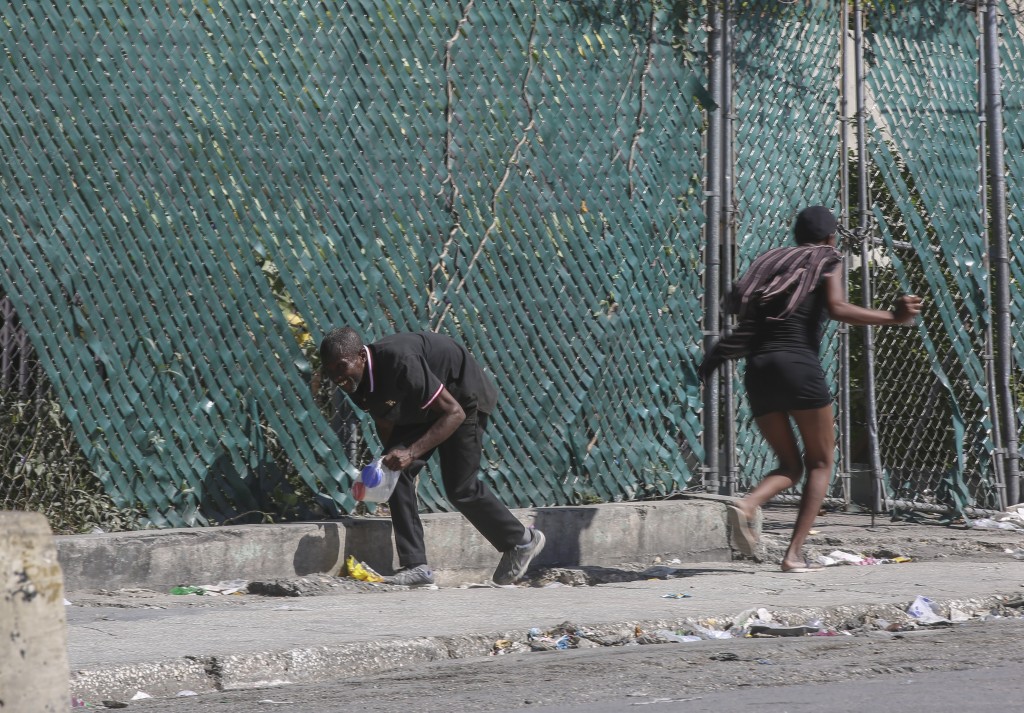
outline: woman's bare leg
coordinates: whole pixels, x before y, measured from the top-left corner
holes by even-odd
[[[757,426],[773,451],[778,461],[778,466],[767,474],[763,478],[752,490],[736,503],[749,522],[755,518],[758,509],[781,492],[796,485],[803,475],[803,465],[798,444],[787,414],[783,412],[775,412],[755,418]]]
[[[805,565],[803,546],[819,512],[827,492],[833,469],[835,440],[832,405],[817,409],[796,411],[790,413],[798,428],[804,447],[804,464],[807,470],[807,477],[803,487],[799,508],[790,543],[782,561],[782,570]]]

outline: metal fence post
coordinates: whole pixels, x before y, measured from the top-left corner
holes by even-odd
[[[710,32],[708,40],[709,50],[709,91],[715,104],[707,133],[706,149],[707,153],[705,183],[706,196],[705,237],[705,308],[704,347],[706,353],[720,336],[721,248],[720,232],[721,224],[721,165],[722,111],[721,104],[722,14],[719,2],[713,2],[709,11]],[[719,460],[719,381],[721,376],[709,379],[705,387],[703,422],[705,455],[704,484],[707,491],[718,494],[720,487]]]
[[[869,251],[871,243],[868,227],[868,209],[869,203],[866,137],[863,11],[859,0],[854,0],[857,135],[858,175],[858,228],[862,239],[860,247],[863,286],[862,293],[862,302],[865,307],[872,308],[872,288]],[[877,422],[874,362],[874,338],[872,326],[864,326],[865,371],[864,378],[865,410],[870,464],[872,476],[872,515],[881,512],[883,467],[881,460]]]
[[[997,2],[988,0],[984,13],[985,96],[988,160],[988,184],[991,209],[990,220],[990,266],[994,279],[993,305],[995,318],[995,372],[1000,400],[996,417],[1002,420],[1002,433],[1004,440],[1003,471],[1006,482],[1006,505],[1016,504],[1020,500],[1018,437],[1014,399],[1011,384],[1013,342],[1011,332],[1009,244],[1002,113],[1003,109],[1001,86]]]
[[[852,486],[851,477],[850,360],[850,327],[844,323],[839,323],[838,331],[840,343],[839,388],[838,400],[839,448],[840,453],[838,475],[842,487],[844,503],[848,505],[851,501]],[[851,118],[849,114],[849,18],[849,0],[844,0],[841,13],[841,35],[842,41],[841,54],[840,129],[841,135],[840,178],[841,222],[844,228],[849,229],[850,206],[849,163],[850,140],[849,133]],[[849,264],[848,257],[850,245],[843,243],[842,280],[844,298],[848,299]]]
[[[984,362],[986,385],[992,428],[993,454],[992,462],[997,501],[1000,507],[1005,507],[1007,499],[1005,474],[1003,470],[1003,457],[1004,451],[1001,420],[998,406],[1000,399],[995,370],[995,353],[993,324],[994,316],[992,281],[988,280],[985,287],[985,302],[988,318],[984,333]],[[976,20],[979,31],[977,46],[978,96],[978,190],[981,198],[979,206],[984,243],[987,247],[991,243],[991,221],[988,203],[989,191],[988,183],[987,132],[987,81],[985,49],[985,5],[980,3],[976,9]],[[985,265],[988,272],[992,271],[991,261],[986,257]]]
[[[735,238],[735,210],[733,192],[733,173],[734,169],[733,138],[732,65],[733,61],[730,0],[722,0],[721,95],[720,99],[721,125],[721,199],[722,221],[721,244],[721,295],[727,295],[731,292],[735,270],[734,257],[736,253]],[[735,371],[734,363],[730,361],[722,366],[722,395],[724,430],[723,439],[726,478],[725,491],[726,495],[735,495],[738,483],[736,406],[734,385]],[[723,333],[728,334],[731,328],[732,320],[730,314],[721,315]]]

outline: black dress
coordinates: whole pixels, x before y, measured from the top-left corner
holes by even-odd
[[[747,357],[744,381],[754,418],[771,413],[822,408],[832,403],[832,398],[820,360],[820,349],[826,315],[825,286],[824,279],[803,301],[789,317],[782,321],[763,320],[753,341],[751,351]]]

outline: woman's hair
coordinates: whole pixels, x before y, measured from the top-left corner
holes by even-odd
[[[828,208],[819,205],[805,208],[797,215],[793,229],[795,242],[799,245],[822,242],[835,233],[838,227],[838,221]]]

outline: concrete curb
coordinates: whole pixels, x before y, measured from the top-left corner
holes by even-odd
[[[184,690],[207,693],[301,683],[315,683],[345,677],[369,675],[438,661],[489,656],[499,640],[522,643],[528,640],[530,632],[519,630],[468,635],[424,637],[402,640],[372,641],[271,651],[142,663],[135,665],[75,671],[71,681],[71,694],[86,700],[129,700],[139,689],[155,697],[172,697]],[[814,622],[833,628],[862,624],[870,619],[883,619],[894,624],[913,621],[907,610],[912,601],[901,604],[864,604],[817,608],[811,607],[768,609],[777,624],[793,626]],[[638,629],[647,632],[684,629],[695,623],[719,629],[744,618],[750,612],[730,612],[707,616],[649,620],[632,620],[594,625],[573,621],[573,626],[591,636],[617,641],[633,637]],[[956,598],[933,600],[935,606],[947,615],[954,609],[972,617],[1015,601],[1019,604],[1020,593],[960,599]],[[723,640],[722,644],[744,641],[736,638]]]
[[[55,537],[67,591],[143,587],[162,591],[179,584],[212,584],[220,581],[282,579],[321,573],[336,574],[349,554],[383,574],[393,572],[395,565],[389,518],[345,518],[336,521],[147,531]],[[524,524],[536,526],[547,534],[547,546],[535,562],[538,566],[612,565],[658,557],[686,562],[731,561],[733,546],[727,522],[726,498],[702,496],[681,500],[513,510]],[[439,585],[452,586],[467,580],[482,581],[490,576],[499,559],[498,552],[458,513],[425,514],[423,518],[427,551]]]

